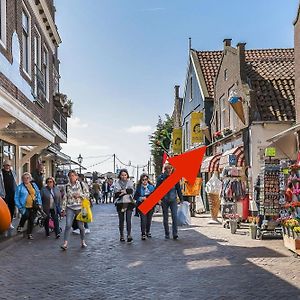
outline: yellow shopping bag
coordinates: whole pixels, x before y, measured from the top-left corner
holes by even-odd
[[[81,212],[77,215],[76,220],[81,221],[87,223],[89,223],[93,221],[93,217],[90,205],[90,201],[86,198],[82,200],[82,203]]]

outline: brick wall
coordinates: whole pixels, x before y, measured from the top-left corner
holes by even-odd
[[[294,29],[294,38],[295,58],[295,101],[296,117],[297,123],[300,123],[300,22],[299,18],[298,18],[295,24]]]
[[[54,81],[53,74],[55,65],[58,65],[57,59],[53,53],[43,33],[41,26],[46,26],[43,24],[39,24],[30,6],[26,0],[24,2],[31,18],[31,79],[26,76],[22,67],[23,64],[22,59],[22,19],[23,1],[15,0],[7,1],[7,45],[6,49],[0,46],[0,51],[7,59],[12,64],[12,36],[14,32],[16,32],[20,43],[21,59],[20,74],[28,83],[33,90],[34,86],[34,59],[35,55],[34,50],[34,38],[39,33],[41,37],[41,45],[44,45],[48,51],[49,55],[49,101],[44,101],[44,107],[42,107],[38,104],[33,102],[25,97],[22,92],[7,79],[1,72],[1,65],[0,68],[0,84],[18,101],[19,101],[37,116],[52,129],[53,123],[53,87]],[[48,0],[48,5],[53,6],[53,1]],[[54,10],[51,11],[54,15]]]
[[[245,92],[242,85],[242,75],[243,69],[240,61],[240,57],[239,50],[231,46],[230,41],[224,41],[224,55],[219,71],[218,75],[216,79],[215,90],[215,106],[214,108],[215,112],[218,116],[217,119],[215,116],[212,126],[212,132],[214,132],[218,129],[219,131],[227,127],[233,130],[240,130],[245,126],[230,106],[228,100],[230,92],[232,89],[236,90],[238,95],[242,97],[245,101],[246,97]],[[225,99],[225,106],[224,121],[221,125],[221,116],[222,114],[221,99]],[[244,102],[244,111],[247,123],[247,106]],[[216,125],[216,118],[218,123]]]

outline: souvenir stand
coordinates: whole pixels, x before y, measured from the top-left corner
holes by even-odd
[[[281,160],[275,159],[270,156],[264,160],[261,170],[260,177],[260,188],[258,208],[259,212],[259,219],[257,231],[257,236],[260,240],[267,236],[270,237],[281,237],[281,233],[282,231],[278,220],[280,215],[281,208],[285,201],[284,197],[285,183],[285,179],[280,161]]]
[[[283,170],[285,175],[285,200],[283,208],[281,210],[281,217],[280,219],[282,224],[283,238],[285,247],[294,252],[296,257],[300,255],[300,158],[299,156],[296,164],[289,165],[289,167],[285,166]]]
[[[235,232],[238,227],[242,219],[242,215],[238,213],[237,205],[239,200],[245,197],[246,191],[246,184],[247,184],[245,180],[243,180],[244,176],[244,172],[242,167],[226,166],[223,170],[221,175],[222,179],[221,204],[221,211],[223,220],[223,224],[224,228],[230,228],[232,233],[236,233]]]

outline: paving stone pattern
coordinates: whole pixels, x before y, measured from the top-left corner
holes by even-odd
[[[90,225],[91,231],[87,238],[88,248],[82,250],[79,246],[79,236],[72,235],[68,251],[64,252],[58,248],[63,241],[56,241],[53,234],[49,240],[41,230],[34,235],[35,239],[31,241],[24,239],[12,240],[4,249],[0,250],[0,299],[173,299],[300,299],[300,259],[293,257],[292,253],[285,249],[281,240],[256,241],[247,236],[243,230],[234,235],[219,225],[207,225],[208,219],[203,217],[193,218],[193,226],[181,227],[178,241],[165,240],[160,215],[155,215],[152,233],[154,238],[144,241],[140,241],[139,219],[134,217],[133,233],[134,243],[129,245],[120,243],[118,238],[117,217],[113,204],[94,205],[95,222]]]

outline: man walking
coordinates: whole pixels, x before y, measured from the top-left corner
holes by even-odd
[[[15,208],[15,204],[14,197],[17,184],[16,183],[16,175],[11,169],[11,162],[8,160],[4,160],[2,169],[0,172],[0,197],[2,197],[5,201],[9,209],[11,216],[11,222],[13,219]],[[11,223],[10,228],[12,229],[14,228]]]
[[[103,183],[102,186],[103,202],[104,203],[108,203],[109,190],[109,186],[107,178]]]
[[[161,202],[163,213],[163,221],[165,233],[165,238],[168,239],[170,238],[169,226],[168,221],[169,207],[171,211],[172,223],[172,227],[173,239],[176,240],[178,239],[177,216],[177,194],[179,198],[182,203],[183,199],[181,188],[179,183],[177,183],[163,198]],[[157,187],[173,173],[173,167],[169,164],[165,164],[164,169],[164,173],[159,176],[157,180]]]

